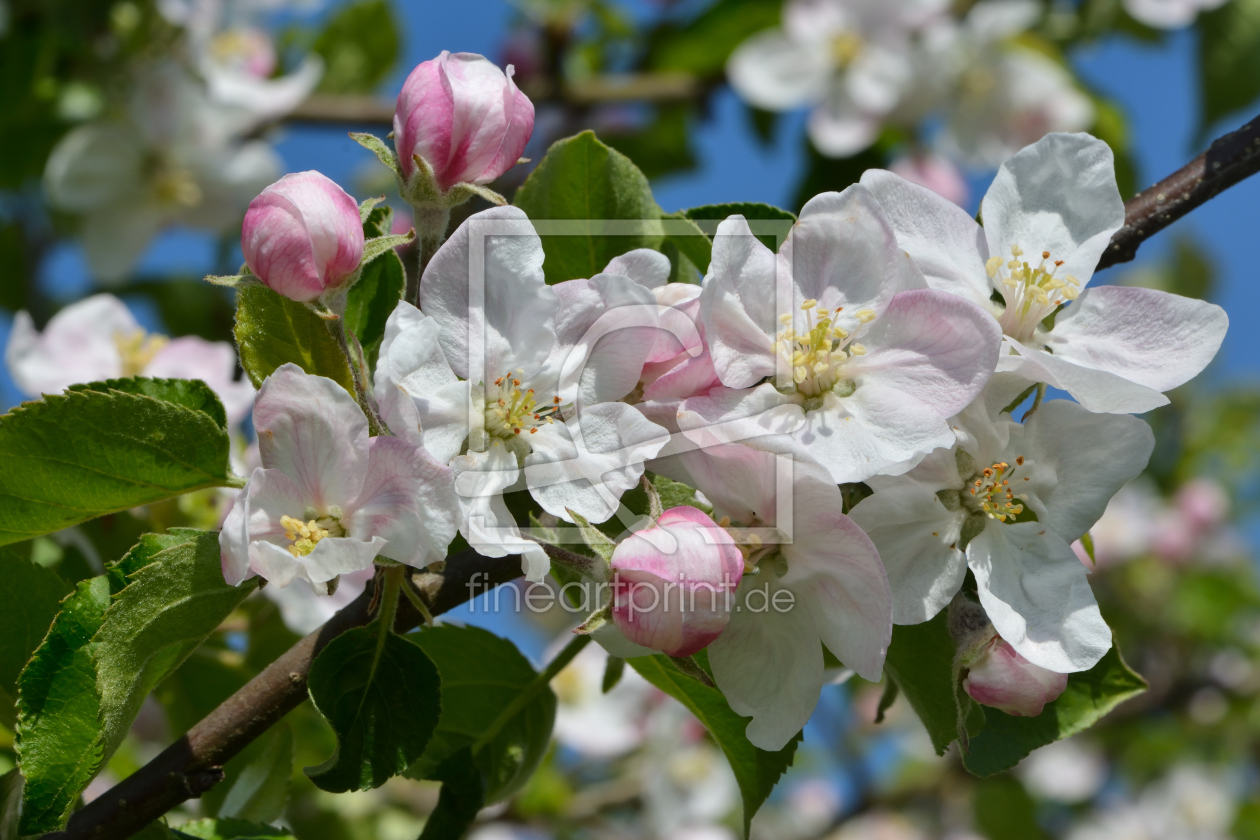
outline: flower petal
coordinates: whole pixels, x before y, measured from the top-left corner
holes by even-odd
[[[22,311],[15,316],[4,358],[16,385],[28,396],[59,393],[70,385],[116,378],[123,374],[123,363],[118,341],[141,333],[141,329],[125,304],[113,295],[98,294],[65,307],[50,319],[41,335],[28,312]]]
[[[1157,391],[1165,392],[1183,384],[1201,372],[1216,355],[1228,329],[1228,317],[1221,307],[1204,301],[1144,288],[1113,286],[1102,286],[1087,290],[1058,317],[1046,340],[1055,356],[1076,365],[1109,372]]]
[[[671,265],[668,257],[658,251],[646,248],[642,248],[629,251],[612,259],[604,269],[603,274],[626,276],[637,283],[649,289],[655,289],[667,284],[671,270]]]
[[[502,494],[517,483],[519,469],[515,455],[503,445],[494,444],[485,452],[469,452],[452,460],[461,510],[460,532],[473,549],[486,557],[502,557],[514,553],[521,553],[523,571],[530,582],[541,582],[550,568],[550,562],[541,546],[521,536],[519,529],[507,507]]]
[[[998,371],[1014,373],[1031,382],[1043,382],[1068,393],[1090,411],[1115,414],[1142,413],[1167,404],[1169,400],[1160,392],[1111,372],[1081,365],[1044,351],[1030,348],[1007,336],[1004,340],[1004,351],[998,358]],[[1005,348],[1014,348],[1015,354],[1006,353]]]
[[[1087,134],[1051,133],[1004,162],[981,205],[989,253],[1006,257],[1014,244],[1030,252],[1049,251],[1052,259],[1065,261],[1058,276],[1074,275],[1083,284],[1089,281],[1113,233],[1124,224],[1124,206],[1116,182],[1114,156],[1108,144]]]
[[[930,619],[947,605],[962,585],[966,571],[966,556],[957,546],[966,512],[947,510],[933,491],[915,483],[905,482],[877,492],[858,503],[849,515],[868,535],[878,550],[892,588],[893,622],[897,624],[916,624]]]
[[[976,578],[980,601],[998,633],[1027,660],[1049,670],[1065,674],[1086,670],[1096,664],[1111,646],[1111,632],[1103,620],[1088,581],[1086,570],[1069,545],[1038,521],[1014,524],[991,524],[967,546],[968,563]]]
[[[386,547],[386,539],[374,535],[369,541],[346,537],[331,537],[320,540],[310,554],[298,560],[300,577],[316,585],[327,582],[340,575],[356,572],[369,568]],[[270,548],[276,548],[273,544],[263,543]]]
[[[346,390],[331,379],[307,374],[294,364],[280,366],[262,385],[255,405],[254,420],[262,463],[268,470],[279,470],[296,482],[303,492],[305,504],[324,514],[333,506],[343,506],[356,497],[362,487],[368,456],[368,423],[358,405]],[[302,511],[288,514],[302,517]]]
[[[746,388],[775,372],[773,337],[778,328],[779,302],[790,308],[792,299],[787,277],[779,277],[776,256],[753,235],[745,218],[737,215],[720,222],[714,237],[709,273],[702,287],[700,309],[704,328],[716,369],[724,384],[732,388]]]
[[[906,251],[922,272],[929,287],[953,294],[983,307],[988,308],[992,289],[985,266],[989,255],[983,229],[960,207],[932,191],[885,170],[867,170],[860,181],[878,200],[895,232],[898,245]]]
[[[554,318],[559,305],[554,290],[545,285],[542,266],[544,257],[541,242],[524,212],[514,207],[495,207],[470,216],[441,247],[426,268],[421,282],[420,309],[440,324],[440,345],[455,375],[476,382],[489,382],[510,371],[523,370],[522,379],[532,378],[555,344]]]
[[[782,30],[772,29],[752,36],[741,43],[731,55],[727,63],[727,77],[742,99],[757,107],[775,111],[787,111],[822,98],[830,81],[833,63],[827,43],[803,44],[792,41]]]

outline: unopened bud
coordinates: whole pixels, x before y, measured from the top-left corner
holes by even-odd
[[[1014,716],[1035,717],[1041,713],[1046,703],[1053,701],[1065,690],[1069,675],[1050,671],[1028,661],[996,633],[970,666],[963,684],[965,691],[978,703],[998,709]]]

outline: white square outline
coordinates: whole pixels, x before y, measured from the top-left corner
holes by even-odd
[[[484,401],[485,365],[486,326],[484,316],[486,238],[492,236],[642,236],[646,227],[659,223],[663,235],[694,236],[696,227],[712,238],[719,223],[715,220],[694,221],[673,219],[613,220],[532,220],[480,218],[473,216],[466,220],[469,235],[468,302],[469,312],[466,368],[469,382],[474,383],[473,370],[481,370],[480,384],[471,384],[468,390],[469,400],[467,404],[470,438],[475,429],[484,428],[484,409],[476,404]],[[793,540],[793,507],[791,503],[794,460],[789,456],[776,453],[774,457],[776,493],[775,525],[740,528],[741,536],[759,538],[763,544],[791,544]],[[487,526],[481,516],[475,514],[469,517],[472,530],[513,541],[519,537],[555,544],[585,544],[580,528],[566,523],[547,529],[521,526]],[[770,235],[775,237],[776,255],[793,226],[792,221],[784,220],[745,220],[752,236]],[[746,428],[739,420],[707,427],[706,431],[732,443],[752,436],[732,430],[737,425]],[[775,312],[790,312],[793,306],[791,285],[774,282]],[[647,517],[637,517],[619,502],[615,515],[629,531],[637,531],[649,524]],[[703,448],[682,433],[670,433],[670,455]],[[782,359],[776,359],[776,382],[791,376]]]

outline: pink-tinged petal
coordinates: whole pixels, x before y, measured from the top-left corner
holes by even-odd
[[[557,341],[548,358],[545,372],[538,377],[542,382],[559,384],[557,393],[565,403],[573,402],[579,388],[586,405],[619,400],[635,388],[646,360],[658,336],[658,305],[651,290],[622,275],[600,274],[592,278],[571,280],[552,286],[559,304],[555,321]]]
[[[992,288],[984,265],[989,255],[983,229],[961,208],[930,190],[889,171],[869,170],[862,175],[861,184],[869,189],[879,202],[896,234],[898,245],[906,251],[922,272],[929,287],[950,293],[981,306],[988,307]]]
[[[222,525],[219,538],[221,557],[221,567],[225,582],[232,586],[236,586],[254,574],[250,567],[249,555],[248,506],[248,491],[244,490],[237,495],[229,512]]]
[[[803,332],[809,330],[799,305],[806,299],[817,299],[818,308],[833,311],[842,306],[844,311],[834,316],[833,322],[853,333],[861,328],[858,311],[871,310],[879,317],[899,292],[928,288],[922,274],[898,244],[895,233],[878,201],[863,185],[855,184],[840,193],[821,193],[807,202],[780,252],[779,271],[791,277],[795,293],[790,308],[774,313],[775,319],[785,312],[792,312],[797,330]],[[771,326],[771,335],[776,334],[780,326],[776,319]]]
[[[210,342],[195,336],[186,336],[172,340],[158,352],[145,368],[143,375],[153,377],[200,379],[214,391],[223,404],[230,429],[236,427],[251,411],[256,391],[246,377],[236,379],[237,359],[231,344],[224,342]]]
[[[911,183],[925,188],[949,202],[958,205],[964,205],[967,201],[969,194],[967,183],[955,165],[947,158],[937,155],[926,155],[921,157],[907,156],[894,161],[890,166],[890,171]]]
[[[423,450],[398,438],[381,436],[370,439],[367,471],[361,495],[347,507],[342,523],[350,537],[365,541],[380,536],[389,542],[381,552],[394,561],[421,568],[446,556],[446,549],[456,535],[460,515],[452,471]]]
[[[326,290],[344,285],[357,271],[363,254],[364,238],[357,203],[339,186],[317,171],[286,174],[251,202],[243,223],[241,243],[246,263],[254,274],[274,291],[296,301],[312,301]]]
[[[303,519],[308,502],[300,486],[280,471],[256,468],[246,489],[238,495],[237,504],[242,504],[243,529],[232,536],[234,540],[243,540],[247,546],[249,566],[253,573],[260,574],[266,581],[285,587],[299,571],[295,558],[287,551],[289,541],[280,520],[285,516]],[[229,580],[225,562],[225,579]],[[234,562],[239,564],[239,557],[234,557]]]
[[[358,405],[345,389],[330,379],[307,374],[291,363],[279,367],[263,384],[254,409],[254,424],[257,431],[260,455],[265,468],[283,472],[303,490],[305,503],[323,514],[334,506],[344,506],[359,495],[363,483],[368,461],[368,423]]]
[[[634,406],[611,402],[591,405],[567,422],[545,425],[529,438],[533,450],[525,459],[525,477],[532,495],[547,511],[569,522],[571,509],[593,522],[603,522],[616,512],[621,494],[639,484],[647,461],[654,457],[669,440],[668,430],[646,419]]]
[[[905,482],[879,491],[863,500],[851,510],[850,516],[870,537],[886,570],[893,598],[893,622],[897,624],[915,624],[929,620],[947,605],[962,585],[966,571],[966,557],[957,546],[966,511],[946,509],[934,492],[915,483]],[[955,457],[947,450],[950,461]]]
[[[976,578],[980,601],[998,633],[1029,662],[1062,674],[1083,671],[1095,665],[1112,645],[1111,631],[1103,620],[1088,581],[1087,571],[1067,543],[1038,521],[1003,525],[993,522],[967,545],[968,564]]]
[[[511,370],[527,382],[542,365],[555,345],[554,319],[559,305],[555,290],[545,284],[542,266],[544,257],[541,242],[524,211],[505,205],[477,213],[461,224],[435,255],[423,274],[420,295],[420,311],[437,321],[441,329],[440,345],[451,368],[461,379],[490,382]],[[480,356],[484,369],[469,370]],[[484,345],[474,346],[484,330]],[[479,299],[480,305],[471,306],[469,301]]]
[[[1142,413],[1169,403],[1168,398],[1158,391],[1111,372],[1077,364],[1044,351],[1030,348],[1011,338],[1006,336],[1003,351],[998,360],[997,371],[1017,374],[1029,382],[1042,382],[1067,392],[1083,406],[1093,412],[1119,414]],[[1008,347],[1016,350],[1014,354],[1005,352]]]
[[[1046,703],[1055,700],[1067,686],[1068,674],[1050,671],[1033,664],[1020,655],[1014,648],[998,636],[994,636],[984,653],[970,667],[963,684],[964,689],[977,702],[1000,710],[1014,716],[1033,717],[1041,714]]]
[[[123,363],[118,342],[141,334],[141,329],[123,302],[110,294],[99,294],[67,306],[50,319],[42,334],[36,330],[32,318],[24,310],[16,314],[6,350],[5,360],[16,385],[28,396],[59,393],[70,385],[116,378],[123,375]]]
[[[629,641],[676,656],[688,656],[702,649],[720,634],[728,622],[734,593],[743,572],[743,558],[731,535],[694,507],[677,507],[664,512],[654,525],[633,534],[617,546],[613,556],[613,620],[619,630]]]
[[[1049,250],[1052,260],[1064,260],[1057,276],[1075,275],[1083,284],[1089,281],[1113,233],[1124,224],[1125,214],[1115,175],[1114,154],[1106,143],[1085,133],[1051,133],[1004,162],[981,204],[989,253],[1007,258],[1015,244],[1031,254]]]
[[[395,145],[404,177],[409,177],[415,169],[413,157],[418,155],[432,167],[438,185],[443,191],[460,182],[483,184],[494,180],[516,164],[533,131],[534,111],[532,103],[513,83],[511,66],[506,74],[479,54],[442,52],[440,56],[416,67],[401,88],[394,120]]]
[[[644,368],[644,379],[652,381],[644,388],[643,398],[650,401],[669,400],[685,400],[693,397],[704,396],[721,385],[714,366],[711,354],[706,350],[696,357],[681,356],[681,360],[662,363],[667,369],[658,373],[650,365]]]
[[[1055,400],[1044,403],[1023,426],[1013,426],[1008,451],[1024,456],[1032,468],[1023,475],[1030,480],[1018,482],[1029,496],[1028,503],[1036,513],[1039,521],[1069,543],[1079,539],[1097,522],[1116,493],[1145,469],[1155,444],[1154,434],[1146,421],[1127,415],[1096,414],[1071,401]]]
[[[703,287],[687,283],[673,283],[656,287],[653,291],[658,305],[670,310],[661,309],[661,327],[647,359],[648,364],[670,361],[685,352],[689,354],[698,348],[708,349],[703,337],[703,325],[700,314],[700,298]],[[689,321],[692,327],[687,327]]]
[[[1157,391],[1166,392],[1188,381],[1202,371],[1216,355],[1228,329],[1228,316],[1221,307],[1207,302],[1155,290],[1131,287],[1104,286],[1088,289],[1057,318],[1045,341],[1056,357],[1081,366],[1109,372]]]
[[[892,632],[892,596],[884,567],[874,544],[853,520],[841,513],[841,493],[820,466],[798,461],[794,464],[791,489],[791,542],[781,547],[788,568],[780,583],[796,593],[796,609],[806,610],[813,619],[818,637],[843,663],[867,680],[879,679]]]
[[[823,683],[823,652],[812,617],[806,609],[793,608],[781,612],[772,607],[756,614],[747,608],[736,610],[722,634],[709,645],[708,654],[715,681],[736,714],[753,718],[745,731],[749,741],[759,748],[772,751],[782,749],[800,730],[809,719],[817,703]],[[736,604],[744,608],[749,591],[757,589],[752,601],[760,605],[763,590],[770,601],[782,587],[773,575],[761,575],[744,577],[736,596]]]
[[[789,277],[779,277],[776,256],[752,234],[747,222],[742,216],[733,216],[719,224],[715,235],[708,277],[702,288],[700,307],[704,328],[716,369],[724,384],[732,388],[747,388],[775,372],[775,359],[772,346],[778,328],[778,300],[790,308],[792,299]]]

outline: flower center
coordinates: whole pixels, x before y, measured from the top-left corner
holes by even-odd
[[[553,397],[550,403],[541,404],[536,400],[534,389],[521,390],[521,381],[509,373],[495,380],[494,386],[487,394],[485,413],[485,430],[491,436],[510,441],[523,434],[535,434],[541,425],[553,423],[560,410],[560,397]]]
[[[849,333],[834,322],[834,316],[841,312],[843,307],[831,311],[818,308],[816,299],[806,299],[799,307],[804,314],[805,330],[799,333],[792,325],[795,319],[791,313],[785,313],[778,318],[784,326],[772,344],[773,351],[784,359],[792,370],[793,381],[798,392],[808,397],[818,396],[827,391],[836,390],[839,396],[849,396],[857,385],[852,380],[841,377],[844,364],[851,356],[865,355],[866,351],[862,345],[851,341]],[[868,323],[876,317],[874,311],[867,309],[855,313],[861,323]]]
[[[309,555],[321,540],[330,537],[344,537],[345,531],[336,516],[311,517],[305,522],[284,514],[279,522],[285,530],[285,536],[291,543],[286,549],[295,558]]]
[[[732,524],[731,520],[728,516],[724,516],[716,523],[729,534],[743,557],[745,575],[759,574],[761,561],[773,558],[776,575],[782,577],[787,572],[786,561],[778,550],[779,546],[775,544],[765,544],[759,535],[742,529]]]
[[[159,203],[180,208],[194,208],[200,205],[204,198],[204,194],[192,170],[171,162],[160,160],[151,164],[150,187],[152,194]]]
[[[1017,244],[1011,248],[1012,259],[1004,263],[1000,256],[992,257],[986,264],[987,271],[1005,301],[1005,309],[999,319],[1005,334],[1021,342],[1031,339],[1042,321],[1064,302],[1077,299],[1080,292],[1080,281],[1069,274],[1061,278],[1055,275],[1064,262],[1050,259],[1050,252],[1043,250],[1041,262],[1035,266],[1020,259],[1024,252]]]
[[[854,61],[863,50],[864,44],[862,37],[854,32],[843,32],[833,37],[831,43],[833,59],[839,69],[845,69]]]
[[[168,344],[169,340],[166,336],[149,334],[140,329],[129,333],[116,333],[114,339],[122,364],[121,376],[128,377],[140,375],[157,354]]]
[[[963,502],[971,510],[1002,522],[1019,515],[1025,509],[1021,502],[1026,500],[1024,494],[1015,494],[1009,482],[1016,477],[1017,470],[1024,465],[1024,456],[1018,456],[1014,466],[1006,462],[995,463],[976,474],[962,495]]]

